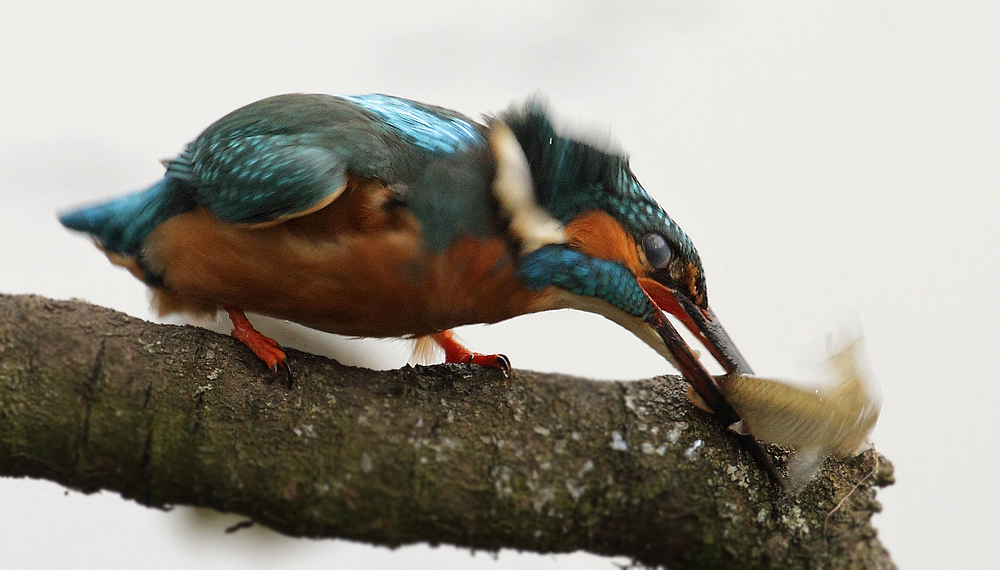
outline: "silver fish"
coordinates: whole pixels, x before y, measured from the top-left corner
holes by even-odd
[[[842,457],[855,456],[870,448],[867,439],[879,418],[881,403],[872,393],[870,382],[859,362],[859,338],[831,357],[830,361],[839,381],[835,385],[816,389],[799,388],[776,380],[744,375],[730,375],[717,378],[718,384],[726,398],[743,420],[729,427],[741,433],[749,433],[761,441],[792,449],[796,452],[789,466],[793,488],[800,488],[815,474],[824,459],[832,454]]]

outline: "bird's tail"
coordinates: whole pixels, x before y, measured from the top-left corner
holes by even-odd
[[[74,210],[60,215],[59,221],[68,228],[90,234],[110,254],[133,256],[138,253],[144,240],[155,227],[169,218],[191,208],[190,199],[181,192],[177,181],[165,177],[147,189],[106,202]]]

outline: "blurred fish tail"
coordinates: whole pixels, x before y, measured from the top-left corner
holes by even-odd
[[[810,446],[796,451],[790,458],[788,467],[789,472],[790,485],[794,492],[802,489],[815,476],[823,462],[829,454],[829,450],[816,446]]]

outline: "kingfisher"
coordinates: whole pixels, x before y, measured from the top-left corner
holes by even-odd
[[[572,308],[599,314],[624,327],[675,366],[725,426],[741,419],[666,315],[672,315],[703,344],[728,374],[753,373],[709,306],[703,266],[691,239],[640,185],[624,155],[558,132],[543,103],[535,99],[478,121],[451,110],[383,94],[352,95],[286,94],[251,103],[217,120],[166,165],[165,177],[142,191],[62,214],[59,221],[68,228],[89,234],[112,263],[124,267],[153,290],[153,304],[161,315],[178,312],[209,316],[225,309],[233,323],[233,335],[276,373],[288,360],[278,343],[255,330],[244,311],[292,321],[315,329],[348,336],[429,339],[444,349],[446,362],[489,366],[508,373],[511,365],[505,355],[471,352],[457,341],[450,330],[465,324],[494,323],[527,313]],[[774,478],[781,479],[755,440],[744,438],[748,449]]]

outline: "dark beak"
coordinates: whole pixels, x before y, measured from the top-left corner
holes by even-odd
[[[703,310],[686,297],[677,295],[677,300],[684,313],[690,320],[685,319],[685,323],[691,331],[710,352],[728,374],[753,374],[752,370],[709,306]]]
[[[718,385],[662,311],[672,314],[690,330],[709,351],[728,374],[753,374],[751,368],[710,308],[701,308],[686,296],[652,279],[640,278],[640,284],[660,310],[646,320],[656,331],[675,360],[676,366],[718,419],[728,426],[739,421],[740,417],[725,398]],[[745,447],[774,480],[787,489],[785,482],[759,444],[751,435],[739,436]]]

